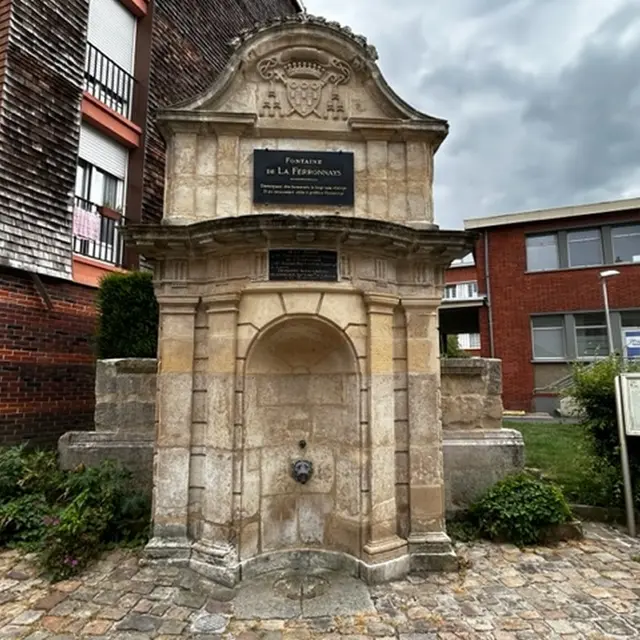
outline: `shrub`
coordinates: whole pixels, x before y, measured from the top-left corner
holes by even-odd
[[[479,534],[494,540],[511,542],[520,546],[541,542],[549,526],[565,523],[571,520],[571,511],[561,491],[557,486],[524,474],[509,476],[495,484],[483,497],[470,508],[470,519],[475,525]]]
[[[470,357],[468,353],[463,349],[459,345],[458,339],[456,335],[448,335],[447,337],[446,350],[443,356],[449,358],[466,358]]]
[[[612,485],[603,488],[603,492],[609,495],[618,497],[618,504],[621,504],[621,473],[620,452],[615,395],[615,378],[623,371],[640,371],[640,364],[626,362],[617,356],[613,356],[588,365],[581,364],[574,366],[572,373],[572,385],[568,392],[582,413],[582,424],[586,427],[593,452],[601,461],[601,466],[609,471],[605,476]],[[640,487],[640,438],[626,438],[632,475],[636,488],[635,494],[637,502],[640,506],[640,497],[637,492]]]
[[[148,538],[150,518],[150,500],[144,495],[132,488],[131,474],[120,465],[112,462],[106,462],[95,468],[79,467],[73,471],[63,472],[58,470],[55,452],[30,452],[20,447],[0,450],[0,528],[0,545],[22,545],[36,552],[41,565],[53,579],[66,578],[79,570],[110,544],[140,544]]]
[[[100,314],[97,341],[98,358],[131,358],[156,357],[158,326],[158,308],[153,289],[151,273],[146,272],[131,272],[127,273],[112,273],[103,278],[100,285],[97,302]]]

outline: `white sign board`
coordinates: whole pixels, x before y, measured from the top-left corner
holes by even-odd
[[[625,373],[620,375],[620,381],[622,400],[622,410],[626,434],[632,436],[640,436],[640,373]]]

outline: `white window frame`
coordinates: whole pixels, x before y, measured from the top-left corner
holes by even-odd
[[[466,281],[464,282],[449,283],[445,285],[443,296],[443,300],[473,300],[478,298],[478,286],[477,281]],[[449,295],[450,291],[454,295]]]

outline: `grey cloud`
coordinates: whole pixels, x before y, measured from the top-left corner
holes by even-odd
[[[407,0],[400,6],[397,0],[349,0],[347,10],[342,0],[306,0],[309,11],[346,23],[369,38],[380,52],[380,65],[393,89],[423,112],[450,120],[451,133],[436,157],[436,215],[441,226],[460,226],[463,218],[630,196],[640,191],[633,178],[639,170],[640,106],[640,5],[637,0],[609,0],[603,5],[594,0],[453,0],[435,3]]]

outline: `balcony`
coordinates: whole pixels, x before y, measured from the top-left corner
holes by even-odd
[[[85,67],[84,80],[85,90],[99,101],[126,119],[130,120],[135,82],[134,77],[90,43],[88,43]]]
[[[106,207],[101,207],[81,198],[75,197],[73,223],[73,250],[75,254],[106,263],[118,267],[124,267],[125,255],[122,229],[126,220],[120,213]]]

